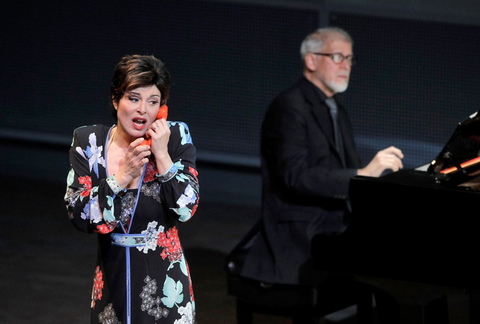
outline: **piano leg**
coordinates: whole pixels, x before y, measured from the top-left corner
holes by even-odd
[[[392,296],[381,289],[377,288],[378,287],[373,287],[373,294],[378,315],[379,322],[382,324],[385,323],[400,324],[401,313],[400,306],[397,302]]]
[[[427,323],[449,324],[449,318],[448,309],[447,296],[442,296],[432,300],[425,305],[423,312],[424,318],[424,322]]]
[[[480,323],[480,291],[472,290],[467,290],[468,297],[469,303],[469,320],[470,318],[469,324],[476,324]]]
[[[357,305],[357,314],[356,316],[357,320],[357,324],[371,324],[373,321],[373,287],[362,283],[358,283],[357,296],[356,295]]]

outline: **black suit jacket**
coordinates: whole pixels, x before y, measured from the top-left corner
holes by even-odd
[[[352,127],[345,109],[338,104],[338,121],[345,147],[345,158],[344,162],[335,147],[333,125],[328,106],[324,103],[325,95],[309,81],[302,77],[294,86],[277,97],[272,103],[267,111],[262,127],[261,138],[262,174],[263,185],[261,229],[248,253],[242,271],[243,276],[271,283],[294,284],[312,284],[320,279],[311,266],[311,239],[316,234],[334,235],[343,232],[348,224],[347,192],[350,178],[354,176],[360,165],[360,160],[356,150],[352,134]]]

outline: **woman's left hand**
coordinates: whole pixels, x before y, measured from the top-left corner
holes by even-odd
[[[151,147],[152,152],[155,157],[158,173],[161,174],[166,173],[171,166],[172,161],[168,152],[168,144],[171,132],[168,123],[165,119],[158,119],[150,125],[147,131],[148,134],[152,140]]]

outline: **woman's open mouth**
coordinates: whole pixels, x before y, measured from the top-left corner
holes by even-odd
[[[140,130],[144,129],[146,125],[146,119],[142,118],[135,118],[131,121],[133,121],[133,126],[134,124],[135,129]]]

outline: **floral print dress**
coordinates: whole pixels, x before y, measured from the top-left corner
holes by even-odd
[[[158,175],[155,164],[152,160],[144,167],[140,188],[132,190],[122,190],[107,170],[106,147],[112,127],[100,125],[81,127],[75,130],[70,153],[71,170],[68,175],[65,200],[69,217],[76,228],[85,232],[98,234],[98,256],[94,276],[91,306],[91,323],[135,323],[170,323],[179,324],[194,323],[195,305],[188,265],[184,257],[177,230],[177,223],[188,221],[194,214],[198,205],[199,190],[195,160],[195,151],[187,125],[181,122],[169,122],[171,133],[168,146],[170,155],[174,163],[165,175]]]

